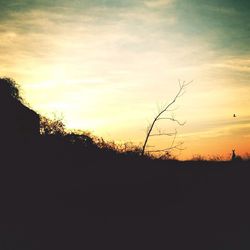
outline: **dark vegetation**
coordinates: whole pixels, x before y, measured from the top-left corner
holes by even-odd
[[[52,120],[42,117],[23,105],[13,81],[2,77],[0,81],[1,103],[0,107],[1,123],[0,132],[1,140],[0,195],[1,199],[0,214],[0,249],[149,249],[250,249],[250,203],[249,199],[250,183],[250,174],[249,161],[207,161],[201,160],[181,162],[174,160],[158,159],[140,155],[140,149],[129,145],[121,147],[85,133],[77,132],[67,132],[60,120]],[[6,83],[13,87],[4,89]],[[39,120],[40,128],[36,127]]]

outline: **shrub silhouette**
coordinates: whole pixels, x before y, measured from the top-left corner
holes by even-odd
[[[65,130],[65,126],[62,120],[58,119],[54,119],[54,120],[47,118],[43,116],[41,117],[40,126],[40,133],[43,135],[60,135],[62,136],[66,134]]]

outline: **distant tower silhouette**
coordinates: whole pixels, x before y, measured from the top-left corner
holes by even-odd
[[[232,155],[231,159],[233,162],[236,158],[235,149],[232,150]]]

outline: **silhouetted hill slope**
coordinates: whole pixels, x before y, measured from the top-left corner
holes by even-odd
[[[23,112],[28,114],[26,129],[37,119],[37,115],[20,105],[22,112],[16,108],[19,104],[15,101],[13,110],[8,107],[1,132],[5,139],[0,141],[1,154],[0,161],[0,249],[141,249],[250,249],[250,202],[248,197],[250,189],[250,170],[249,161],[219,162],[195,161],[184,162],[154,159],[140,156],[137,149],[126,151],[117,150],[113,145],[92,137],[88,134],[66,133],[62,123],[40,118],[42,135],[27,134],[20,130],[13,133],[6,124],[12,123],[16,113]],[[2,115],[6,112],[2,107]],[[12,118],[6,120],[7,115]]]
[[[107,157],[98,151],[76,150],[76,146],[62,139],[45,137],[31,145],[22,145],[11,152],[4,152],[1,167],[1,223],[6,245],[16,244],[15,249],[20,249],[22,243],[25,249],[98,249],[105,246],[110,248],[127,249],[171,247],[171,249],[181,249],[185,247],[207,249],[232,249],[242,243],[249,247],[250,204],[248,197],[250,186],[249,178],[250,174],[249,162],[234,163],[230,162],[186,162],[153,160],[108,153]]]
[[[40,118],[38,114],[32,110],[22,103],[22,99],[19,94],[18,85],[12,80],[8,78],[0,78],[0,131],[1,144],[13,144],[16,142],[31,140],[40,134]]]

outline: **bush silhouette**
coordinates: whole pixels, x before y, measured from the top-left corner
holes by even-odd
[[[62,136],[66,134],[65,130],[65,126],[61,119],[54,119],[54,120],[47,118],[43,116],[41,117],[40,126],[40,131],[42,135],[60,135]]]

